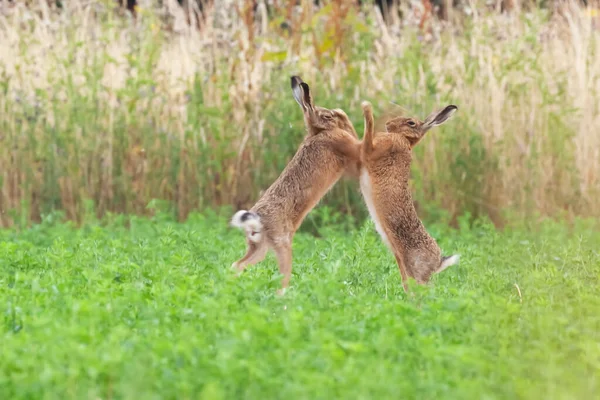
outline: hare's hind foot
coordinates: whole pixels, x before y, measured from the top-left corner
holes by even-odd
[[[261,243],[256,243],[249,241],[247,253],[241,259],[237,261],[232,264],[231,268],[237,271],[236,277],[238,276],[249,266],[257,263],[261,261],[265,258],[268,248],[267,244]]]
[[[438,269],[434,272],[439,273],[443,271],[449,267],[458,263],[460,256],[457,254],[449,256],[443,256],[441,260],[440,267],[439,265]]]

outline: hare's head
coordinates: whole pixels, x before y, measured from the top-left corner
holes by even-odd
[[[300,106],[303,112],[305,123],[310,135],[315,135],[322,131],[337,129],[343,130],[357,136],[353,125],[345,112],[340,109],[328,109],[314,105],[309,86],[298,76],[291,76],[291,85],[294,98]]]
[[[386,132],[401,135],[409,142],[411,148],[415,146],[422,138],[429,129],[444,123],[457,111],[457,107],[454,105],[448,105],[443,110],[431,113],[423,122],[415,118],[397,117],[387,121],[386,124]]]

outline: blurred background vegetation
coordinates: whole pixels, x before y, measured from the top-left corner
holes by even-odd
[[[458,216],[488,217],[499,227],[509,218],[536,220],[545,217],[600,217],[600,23],[597,4],[539,1],[359,1],[350,0],[208,1],[60,1],[34,0],[0,2],[0,226],[28,225],[57,210],[78,223],[90,212],[102,217],[106,212],[147,215],[162,207],[183,221],[191,211],[228,206],[235,208],[251,206],[280,173],[304,137],[303,119],[289,87],[289,75],[298,74],[312,87],[316,104],[347,111],[361,137],[363,125],[360,101],[372,101],[380,128],[386,116],[406,114],[423,118],[432,110],[452,102],[460,107],[453,121],[435,130],[416,149],[412,180],[415,201],[421,217],[456,222]],[[367,215],[356,183],[345,178],[322,200],[321,209],[341,212],[359,221]]]

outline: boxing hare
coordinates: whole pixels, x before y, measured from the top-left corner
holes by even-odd
[[[401,273],[404,289],[408,290],[406,284],[408,277],[412,277],[420,284],[426,283],[433,273],[437,273],[458,262],[459,255],[443,256],[437,243],[427,232],[416,212],[409,187],[409,180],[412,155],[412,149],[423,137],[428,130],[447,121],[458,108],[451,104],[442,110],[431,114],[423,121],[413,118],[396,117],[386,122],[386,132],[375,133],[373,116],[371,104],[367,102],[362,103],[365,127],[361,150],[360,188],[370,214],[383,241],[394,254]]]
[[[314,105],[308,85],[297,76],[292,76],[291,83],[293,96],[303,111],[307,134],[296,153],[278,178],[265,192],[255,205],[249,210],[240,210],[232,217],[231,224],[245,231],[248,249],[246,255],[231,266],[241,272],[247,267],[263,260],[269,248],[273,249],[283,276],[281,289],[277,292],[282,295],[290,283],[292,268],[292,239],[305,217],[343,174],[357,175],[360,158],[360,144],[353,126],[346,114],[340,109],[328,109]]]

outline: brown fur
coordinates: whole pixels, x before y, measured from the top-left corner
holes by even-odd
[[[441,251],[434,238],[429,235],[419,218],[414,207],[409,186],[409,180],[412,155],[412,149],[423,137],[429,129],[445,122],[457,108],[451,105],[438,113],[433,113],[424,121],[412,118],[397,117],[386,122],[386,132],[374,133],[374,121],[371,106],[368,102],[363,102],[363,110],[365,121],[365,132],[361,149],[362,170],[360,179],[362,192],[378,231],[395,256],[400,270],[405,290],[407,277],[411,277],[421,284],[426,283],[434,272],[439,272],[457,261],[459,256],[443,257]]]
[[[354,176],[358,175],[360,156],[360,144],[353,126],[346,114],[341,109],[330,109],[314,106],[308,85],[295,75],[291,78],[294,97],[303,110],[307,135],[294,156],[277,179],[266,191],[255,205],[248,211],[242,210],[237,212],[232,219],[232,225],[246,230],[248,248],[246,255],[231,266],[241,272],[250,265],[260,262],[265,256],[269,248],[274,250],[283,277],[281,293],[289,286],[292,269],[292,240],[295,233],[308,213],[344,173]]]

